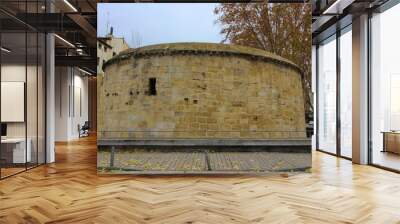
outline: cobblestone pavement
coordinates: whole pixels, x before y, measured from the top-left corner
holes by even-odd
[[[232,172],[260,172],[283,171],[292,171],[305,170],[311,166],[311,153],[290,153],[268,152],[168,152],[146,151],[133,151],[126,150],[115,152],[114,161],[114,167],[110,170],[110,152],[106,151],[98,151],[98,167],[99,172],[111,172],[115,173],[136,172],[142,172],[144,171],[162,173],[168,173],[172,171],[187,172],[205,172],[209,171]]]

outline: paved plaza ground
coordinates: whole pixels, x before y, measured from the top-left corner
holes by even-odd
[[[308,169],[311,165],[311,153],[252,152],[222,151],[218,152],[205,150],[201,151],[170,151],[122,150],[115,152],[113,166],[110,170],[110,165],[111,153],[108,151],[98,151],[98,167],[99,172],[127,173],[143,172],[166,173],[175,172],[190,173],[223,172],[221,173],[230,172],[236,173],[247,172],[260,172],[299,171]]]

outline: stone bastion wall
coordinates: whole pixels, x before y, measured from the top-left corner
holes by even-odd
[[[299,68],[290,61],[262,50],[233,45],[202,43],[177,43],[155,45],[124,51],[104,64],[104,76],[98,78],[98,139],[105,139],[230,139],[302,139],[306,137],[305,117],[302,81],[302,75]]]

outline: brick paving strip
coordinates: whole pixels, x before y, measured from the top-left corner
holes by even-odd
[[[311,153],[251,152],[210,152],[206,151],[178,152],[171,152],[124,150],[115,153],[114,167],[110,170],[110,153],[105,151],[98,151],[98,171],[101,173],[145,173],[154,174],[166,173],[166,174],[175,172],[190,173],[227,172],[239,173],[244,172],[261,172],[294,171],[300,171],[307,170],[311,165]]]

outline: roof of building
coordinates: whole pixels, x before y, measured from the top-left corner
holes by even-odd
[[[301,69],[294,63],[284,58],[264,50],[248,47],[237,45],[228,44],[206,43],[196,43],[184,42],[182,43],[174,43],[151,45],[133,49],[132,48],[121,52],[108,61],[103,65],[103,69],[109,65],[115,62],[119,61],[133,57],[137,57],[155,55],[162,55],[185,54],[193,54],[224,55],[231,55],[247,57],[253,59],[260,59],[274,62],[279,64],[288,66],[293,68],[302,74]]]
[[[126,42],[124,37],[116,37],[112,35],[108,35],[104,37],[97,37],[97,40],[103,44],[110,48],[114,48],[112,46],[107,43],[107,41],[114,40],[122,40],[123,43],[127,43]]]
[[[106,40],[108,39],[105,38],[99,37],[97,38],[100,43],[109,48],[112,49],[112,46],[107,43]]]

